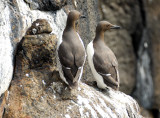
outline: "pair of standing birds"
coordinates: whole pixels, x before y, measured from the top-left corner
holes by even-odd
[[[83,70],[83,67],[86,59],[86,55],[84,45],[79,35],[76,31],[75,26],[75,22],[80,18],[84,18],[84,16],[80,14],[80,12],[74,10],[69,13],[67,20],[66,26],[63,32],[62,38],[58,41],[57,50],[57,63],[61,79],[67,84],[68,84],[70,88],[74,88],[78,86],[78,83],[81,78]],[[88,61],[93,74],[99,88],[104,89],[108,86],[116,90],[118,90],[119,86],[119,81],[118,64],[117,60],[113,52],[105,45],[104,40],[104,33],[106,30],[113,29],[118,29],[121,27],[112,24],[106,21],[100,21],[97,26],[96,29],[96,35],[94,39],[88,44],[87,49]]]

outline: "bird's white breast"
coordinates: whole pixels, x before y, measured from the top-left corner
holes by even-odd
[[[81,79],[83,71],[83,67],[86,59],[86,55],[87,56],[85,52],[85,57],[82,67],[78,67],[81,68],[81,72],[79,78],[78,82],[80,79]],[[78,33],[76,34],[78,35],[80,42],[81,40],[81,43],[84,49],[85,49],[83,42],[81,38]]]
[[[94,49],[93,46],[93,41],[92,41],[88,44],[87,48],[87,52],[89,65],[93,74],[95,79],[97,83],[97,86],[100,88],[105,89],[107,87],[103,80],[102,76],[100,74],[99,75],[95,69],[93,62]]]

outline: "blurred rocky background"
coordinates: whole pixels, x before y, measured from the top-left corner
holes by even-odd
[[[9,0],[1,0],[0,3],[0,71],[0,116],[4,113],[4,117],[8,118],[21,116],[22,117],[27,117],[32,114],[32,117],[36,117],[45,111],[44,117],[48,117],[53,114],[46,113],[45,108],[52,112],[59,111],[59,106],[55,106],[54,111],[52,108],[55,104],[54,102],[56,94],[52,95],[53,91],[62,91],[56,86],[50,84],[58,81],[50,78],[57,78],[57,72],[54,61],[55,59],[54,55],[55,47],[49,44],[55,44],[57,39],[60,37],[65,26],[66,18],[70,10],[75,9],[79,11],[88,18],[78,21],[77,28],[86,47],[89,42],[95,37],[95,27],[100,20],[106,20],[114,24],[121,26],[121,29],[117,31],[112,30],[105,33],[105,42],[113,51],[118,59],[121,83],[120,86],[120,90],[136,99],[140,106],[142,115],[146,117],[156,118],[160,118],[160,85],[159,87],[160,79],[160,41],[159,39],[160,35],[159,31],[160,31],[160,0],[86,0]],[[82,81],[86,83],[93,81],[93,76],[88,66],[88,62],[86,60],[85,68]],[[34,22],[38,19],[46,19],[46,21],[41,20]],[[86,96],[82,89],[82,96]],[[90,88],[86,87],[86,90],[90,91]],[[110,109],[114,107],[109,104]],[[73,104],[71,101],[66,104]],[[62,86],[59,82],[57,86]],[[139,112],[136,108],[134,112]],[[51,85],[51,88],[45,88]],[[118,116],[118,112],[114,113]],[[60,117],[58,113],[56,117]],[[125,106],[128,111],[129,108]],[[10,92],[7,91],[8,87]],[[62,104],[61,102],[57,104]],[[129,114],[133,111],[131,110]]]

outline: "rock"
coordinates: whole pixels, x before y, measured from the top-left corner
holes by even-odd
[[[15,50],[16,46],[16,45],[20,39],[19,37],[21,37],[22,21],[21,16],[19,10],[17,6],[17,2],[8,2],[5,0],[1,0],[0,3],[0,39],[1,39],[0,42],[0,95],[5,92],[8,88],[10,82],[12,78],[13,73],[13,69],[14,63],[13,64]]]
[[[60,36],[65,26],[66,20],[66,15],[64,11],[63,10],[59,10],[54,12],[42,12],[38,10],[31,10],[28,6],[24,1],[25,0],[17,0],[11,1],[1,0],[0,3],[0,10],[2,11],[0,14],[0,35],[1,39],[0,44],[0,95],[6,91],[7,90],[13,75],[14,64],[14,60],[16,52],[17,45],[22,38],[25,34],[29,27],[31,26],[32,22],[37,20],[38,19],[46,19],[49,23],[52,29],[54,29],[53,32],[55,34],[58,36]],[[44,23],[45,27],[41,28],[43,29],[44,28],[46,27],[48,30],[47,32],[44,30],[46,33],[51,31],[51,30],[45,22]]]
[[[40,35],[26,35],[23,40],[22,44],[22,48],[25,56],[26,58],[27,60],[28,58],[29,63],[29,67],[32,68],[40,67],[45,63],[51,63],[49,64],[53,65],[53,61],[55,57],[53,57],[53,54],[56,53],[52,50],[55,48],[52,44],[56,43],[53,39],[57,38],[56,37],[55,35],[42,34]],[[31,48],[34,46],[36,48]],[[52,53],[49,52],[52,51]],[[45,46],[48,45],[47,47]]]
[[[52,32],[52,28],[51,28],[49,23],[44,19],[36,19],[38,20],[34,21],[31,27],[32,28],[29,28],[26,34],[29,35],[34,35],[44,33],[51,33]]]
[[[14,118],[19,117],[24,118],[28,117],[29,118],[36,117],[43,118],[52,117],[56,118],[73,117],[83,118],[87,117],[91,117],[95,118],[100,117],[133,117],[140,118],[142,117],[139,112],[139,107],[135,100],[129,96],[121,92],[113,90],[109,88],[107,91],[101,92],[99,90],[80,82],[78,90],[74,90],[70,91],[60,78],[55,64],[55,59],[56,53],[52,54],[57,49],[48,50],[50,54],[53,58],[53,65],[48,61],[37,67],[34,66],[32,69],[29,68],[30,62],[33,62],[34,57],[27,59],[23,49],[28,43],[33,44],[27,47],[31,49],[26,50],[26,54],[32,53],[34,52],[30,50],[36,50],[41,48],[41,52],[51,46],[55,47],[55,43],[52,42],[48,43],[48,39],[49,40],[57,41],[55,37],[51,38],[46,36],[46,39],[42,41],[47,45],[41,46],[41,38],[33,39],[38,41],[33,42],[27,38],[25,38],[22,44],[22,50],[18,50],[16,57],[16,66],[13,81],[12,79],[11,85],[9,89],[9,97],[5,109],[4,118]],[[43,55],[39,55],[39,62],[43,61]],[[34,51],[35,55],[38,52]],[[40,35],[44,34],[37,34]]]
[[[136,73],[137,83],[135,89],[132,95],[134,96],[141,105],[142,106],[147,109],[148,109],[152,108],[153,94],[154,89],[153,84],[153,80],[151,70],[151,57],[150,52],[151,48],[150,41],[147,28],[145,29],[144,29],[141,41],[140,42],[140,46],[138,50],[137,61],[137,75]]]
[[[14,76],[9,89],[9,96],[6,102],[5,108],[5,112],[3,114],[3,118],[14,118],[18,117],[25,118],[40,117],[44,118],[49,117],[59,118],[68,117],[91,117],[95,118],[100,117],[131,117],[142,118],[139,111],[139,107],[135,100],[129,96],[121,92],[113,90],[110,88],[107,90],[102,92],[97,89],[80,82],[78,89],[70,90],[66,84],[60,79],[59,74],[57,70],[55,56],[56,58],[56,43],[57,39],[54,34],[45,33],[41,33],[36,35],[25,35],[23,39],[19,44],[17,51],[16,58],[16,63],[15,67]],[[39,63],[33,63],[38,60]]]
[[[54,82],[51,86],[47,87],[46,88],[44,84],[41,77],[46,73],[41,74],[39,79],[34,77],[36,77],[36,76],[37,71],[29,73],[29,78],[23,78],[27,80],[20,80],[17,84],[17,81],[15,81],[10,90],[9,105],[7,105],[4,116],[4,118],[9,117],[38,117],[42,118],[46,117],[63,118],[68,116],[73,117],[83,118],[87,117],[91,117],[95,118],[100,117],[133,117],[140,118],[143,116],[140,116],[139,109],[137,103],[130,97],[120,92],[116,92],[112,90],[109,90],[109,96],[104,94],[85,84],[80,83],[79,87],[81,90],[77,92],[78,96],[74,99],[70,99],[64,100],[61,97],[61,92],[64,88],[63,84],[62,84],[58,82]],[[34,72],[34,75],[30,74]],[[33,81],[30,79],[33,78]]]
[[[56,36],[52,34],[50,35],[48,34],[52,32],[52,28],[51,28],[49,23],[46,20],[42,19],[37,19],[32,25],[26,33],[28,34],[22,39],[21,44],[23,46],[19,47],[22,48],[24,54],[26,59],[28,60],[29,64],[29,68],[33,68],[40,67],[45,63],[50,63],[50,65],[55,65],[53,63],[55,59],[56,58],[52,56],[55,54],[55,47],[54,48],[53,43],[55,46],[56,41]],[[34,34],[33,32],[34,30]],[[51,52],[53,53],[50,53]]]
[[[24,0],[28,5],[29,3],[29,7],[34,10],[38,9],[39,10],[49,11],[53,10],[53,11],[61,9],[66,3],[66,0]]]
[[[140,109],[141,113],[144,117],[150,118],[154,118],[155,114],[154,114],[149,110],[145,109],[141,107]]]
[[[24,54],[26,59],[27,59],[29,64],[29,68],[35,68],[40,67],[45,63],[50,63],[50,65],[55,65],[55,63],[53,63],[55,59],[56,58],[52,56],[55,54],[55,47],[54,48],[53,44],[55,45],[56,43],[56,36],[52,34],[48,34],[52,32],[52,29],[47,21],[43,19],[37,19],[32,25],[26,33],[28,34],[22,39],[21,44],[19,48],[21,48],[22,51],[23,49],[23,54]],[[33,34],[33,30],[35,30],[34,32]],[[51,52],[53,53],[50,53]]]
[[[6,81],[5,84],[0,82],[0,87],[5,89],[0,89],[0,95],[10,86],[8,93],[9,97],[5,97],[1,96],[6,101],[0,108],[4,108],[5,105],[5,113],[1,112],[4,118],[29,117],[99,117],[113,116],[118,117],[142,117],[139,112],[139,107],[135,100],[129,96],[121,92],[110,89],[109,88],[106,92],[102,92],[93,87],[92,87],[80,82],[78,90],[74,90],[70,91],[67,87],[61,80],[58,73],[56,66],[55,60],[56,40],[60,37],[65,26],[66,20],[66,14],[63,9],[56,11],[47,11],[31,10],[26,3],[22,0],[6,1],[2,0],[0,3],[1,12],[4,10],[5,15],[3,15],[2,19],[2,32],[0,32],[5,40],[7,49],[1,48],[0,49],[3,49],[1,53],[4,61],[0,63],[0,67],[4,68],[9,67],[4,70],[0,71],[1,73],[5,73],[6,77],[5,78],[1,76],[0,81]],[[78,26],[81,30],[82,37],[84,38],[85,46],[93,39],[95,31],[95,27],[99,18],[97,10],[98,8],[96,0],[92,1],[77,1],[78,6],[76,8],[89,17],[84,21],[80,20],[81,25]],[[44,10],[44,9],[43,6],[38,5],[42,1],[32,1],[37,5],[30,5],[31,6],[36,9]],[[84,76],[84,80],[88,79],[92,79],[92,74],[86,72],[91,72],[87,68]],[[14,74],[13,78],[12,80],[13,67],[13,60],[14,54],[16,54],[14,69],[15,67]],[[15,18],[12,19],[15,23],[7,22],[12,18],[8,18],[9,13]],[[40,28],[36,26],[37,22],[44,24]],[[15,30],[12,26],[16,25]],[[13,33],[11,37],[9,33]],[[49,7],[45,9],[46,10],[50,9]],[[17,53],[14,53],[15,52],[17,47]],[[9,12],[12,10],[16,12]],[[11,78],[12,79],[11,85],[10,82]],[[47,19],[45,21],[41,19]],[[31,25],[34,21],[34,23],[31,27]],[[5,65],[3,64],[8,64],[9,66]],[[35,62],[38,60],[39,63]],[[12,43],[13,45],[9,47]]]
[[[3,94],[2,95],[0,98],[0,118],[4,117],[3,116],[4,111],[6,103],[6,101],[8,97],[8,93],[6,92]]]
[[[160,109],[160,85],[159,87],[160,79],[160,68],[159,64],[160,58],[160,39],[159,41],[160,33],[159,35],[160,26],[159,22],[160,18],[160,10],[158,6],[160,5],[160,1],[156,0],[152,1],[146,1],[144,2],[145,6],[146,14],[147,14],[146,17],[147,21],[148,33],[151,43],[151,48],[152,48],[150,52],[152,57],[152,64],[151,62],[152,66],[153,70],[152,69],[153,79],[154,90],[153,97],[153,101],[152,105],[154,106],[151,106],[155,109]]]

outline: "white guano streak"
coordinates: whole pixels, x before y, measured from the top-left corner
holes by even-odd
[[[91,116],[92,116],[92,118],[97,118],[97,114],[96,114],[96,111],[93,109],[92,106],[89,104],[89,100],[87,98],[83,98],[79,95],[77,98],[78,98],[78,104],[81,105],[81,107],[84,105],[84,108],[87,108],[88,110],[90,110]],[[81,109],[82,109],[82,108]],[[82,112],[82,111],[81,111]]]

